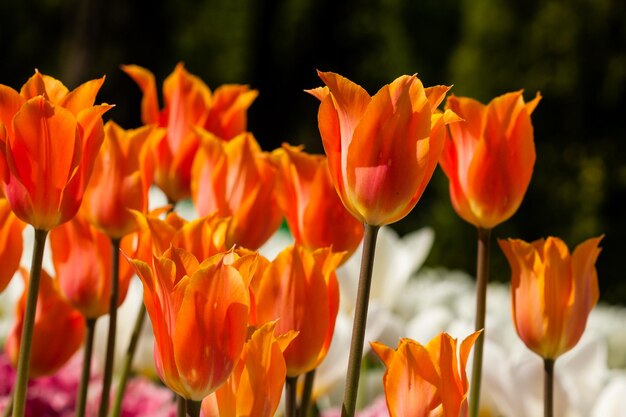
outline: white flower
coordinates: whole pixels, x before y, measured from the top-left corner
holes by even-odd
[[[590,417],[626,417],[626,407],[624,407],[624,400],[626,397],[626,372],[622,371],[614,374],[610,378],[604,389],[598,397]]]

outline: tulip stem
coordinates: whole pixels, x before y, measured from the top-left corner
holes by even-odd
[[[33,254],[25,309],[23,323],[18,360],[13,407],[13,417],[23,417],[25,413],[27,388],[29,376],[29,367],[35,317],[38,297],[45,243],[48,232],[47,230],[35,229],[34,238]]]
[[[544,417],[553,417],[553,391],[554,369],[555,359],[544,359]]]
[[[188,417],[199,417],[200,413],[200,407],[201,403],[199,401],[195,401],[190,399],[187,399],[183,401],[185,401],[186,415]]]
[[[308,417],[315,376],[315,368],[305,374],[305,377],[303,390],[298,413],[298,417]]]
[[[181,396],[175,393],[175,397],[177,406],[177,410],[176,417],[186,417],[186,403],[185,399]]]
[[[361,265],[352,335],[348,366],[341,417],[353,417],[355,413],[363,350],[369,300],[377,236],[380,226],[373,226],[366,223],[364,225],[365,229]]]
[[[477,272],[476,273],[476,306],[475,331],[483,330],[476,340],[474,347],[472,372],[469,401],[469,417],[478,417],[480,399],[480,392],[482,376],[482,370],[483,352],[485,333],[485,323],[487,296],[487,289],[489,270],[490,240],[491,229],[478,228]]]
[[[145,318],[146,314],[146,309],[144,304],[142,303],[139,310],[134,326],[131,337],[124,360],[123,366],[116,390],[116,393],[110,417],[119,417],[121,411],[124,394],[128,379],[130,375],[132,364]]]
[[[85,414],[86,403],[88,388],[91,371],[91,365],[96,321],[95,318],[86,318],[86,328],[87,330],[85,338],[85,343],[81,377],[78,389],[76,408],[76,417],[83,417]]]
[[[293,377],[286,376],[285,385],[285,417],[297,417],[297,401],[296,397],[297,387],[297,376]]]
[[[114,359],[116,333],[117,311],[117,307],[119,300],[119,278],[120,244],[120,238],[111,238],[112,255],[111,260],[111,285],[109,311],[109,324],[104,371],[101,397],[98,417],[106,417],[109,408],[110,396],[110,391],[112,379]]]

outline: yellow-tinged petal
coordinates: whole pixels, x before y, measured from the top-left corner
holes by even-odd
[[[383,377],[383,382],[388,409],[391,417],[428,417],[432,410],[440,403],[437,389],[440,383],[440,378],[428,350],[418,343],[409,339],[401,339],[396,350],[389,352],[389,348],[385,349],[378,344],[371,344],[375,352],[382,354],[381,358],[385,362],[386,371]]]
[[[515,239],[499,240],[499,244],[511,266],[511,292],[513,317],[518,334],[527,347],[542,357],[548,359],[555,359],[572,348],[582,336],[588,316],[598,299],[597,278],[595,263],[600,251],[598,245],[602,237],[587,240],[578,246],[572,255],[563,241],[557,238],[551,237],[530,243]]]

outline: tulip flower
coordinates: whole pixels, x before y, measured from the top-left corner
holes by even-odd
[[[210,104],[210,90],[200,78],[190,74],[180,62],[173,72],[166,79],[163,85],[164,107],[160,112],[158,102],[156,85],[154,75],[147,69],[134,65],[122,66],[122,70],[126,72],[139,86],[143,93],[141,117],[144,124],[154,124],[167,129],[167,133],[153,148],[156,166],[155,177],[155,182],[166,195],[170,201],[175,202],[189,197],[190,172],[192,162],[199,145],[198,140],[193,131],[194,125],[201,125],[205,122]]]
[[[334,186],[346,209],[365,225],[362,264],[354,323],[343,408],[347,417],[354,415],[365,333],[366,322],[377,233],[381,226],[393,223],[405,217],[418,202],[436,167],[444,144],[446,125],[460,119],[451,109],[441,112],[436,109],[450,89],[444,85],[425,89],[417,76],[402,76],[381,88],[372,98],[362,87],[335,73],[317,72],[327,86],[308,91],[321,101],[318,113],[318,123]]]
[[[500,95],[485,106],[472,98],[450,96],[445,106],[463,118],[464,122],[449,125],[443,153],[440,160],[441,167],[450,181],[450,195],[454,209],[461,218],[479,228],[490,229],[510,218],[519,208],[530,181],[535,160],[534,136],[531,115],[541,99],[539,94],[528,103],[523,102],[522,91]]]
[[[7,200],[0,196],[0,263],[2,266],[0,269],[0,293],[4,290],[11,280],[19,267],[23,246],[22,234],[25,224],[14,215]]]
[[[66,363],[81,346],[85,332],[85,322],[83,316],[68,303],[59,291],[56,282],[42,269],[41,282],[36,310],[29,369],[28,373],[31,378],[55,373],[60,367]],[[15,322],[7,339],[5,348],[13,365],[17,366],[22,334],[22,330],[26,306],[26,295],[28,287],[28,273],[22,269],[22,275],[26,288],[15,309]]]
[[[384,86],[372,98],[363,88],[347,79],[331,72],[317,72],[327,87],[308,91],[321,101],[318,116],[318,124],[334,185],[344,205],[358,219],[370,225],[379,226],[396,222],[406,216],[419,200],[435,169],[444,144],[445,125],[459,119],[451,110],[441,113],[436,110],[450,87],[439,86],[425,89],[417,76],[403,76]]]
[[[142,212],[146,212],[148,208],[148,193],[153,177],[153,160],[151,152],[151,144],[165,135],[165,129],[156,129],[152,126],[147,126],[137,129],[125,130],[110,120],[104,127],[105,138],[94,168],[91,181],[86,191],[83,206],[86,215],[89,221],[107,234],[110,238],[121,238],[138,228],[134,215],[128,210],[132,209]]]
[[[6,163],[3,181],[4,192],[15,214],[22,220],[40,230],[48,230],[71,219],[79,209],[84,192],[91,175],[93,164],[103,139],[102,114],[112,107],[108,105],[94,106],[95,97],[103,82],[105,77],[87,82],[70,92],[60,81],[36,72],[24,85],[19,93],[7,86],[0,85],[0,142]]]
[[[104,81],[104,77],[84,83],[71,92],[60,81],[37,72],[23,85],[19,93],[7,86],[0,85],[0,170],[3,192],[17,217],[34,227],[35,233],[30,282],[24,316],[22,341],[15,388],[13,416],[24,417],[32,335],[46,238],[49,230],[68,221],[76,215],[92,172],[94,161],[103,140],[103,128],[102,115],[113,106],[106,105],[94,106],[96,95]]]
[[[227,380],[240,356],[246,339],[249,303],[247,286],[249,282],[244,267],[240,272],[235,266],[227,264],[230,253],[216,255],[200,263],[185,249],[170,248],[160,257],[155,256],[150,264],[140,260],[133,260],[132,263],[144,286],[144,302],[155,332],[155,364],[161,380],[171,389],[185,399],[199,401],[214,391]]]
[[[182,248],[189,252],[200,261],[228,249],[225,242],[229,219],[211,215],[188,221],[181,217],[175,212],[168,213],[164,219],[160,218],[158,212],[146,214],[135,212],[136,220],[140,226],[142,233],[142,240],[137,258],[147,262],[151,261],[153,253],[158,256],[162,256],[165,251],[171,247]]]
[[[263,152],[251,133],[242,133],[227,143],[206,131],[198,131],[202,138],[202,147],[193,163],[191,188],[193,204],[201,217],[215,213],[221,217],[232,217],[227,233],[226,245],[229,247],[235,244],[253,250],[257,249],[270,238],[280,225],[283,215],[278,205],[275,189],[277,170],[269,159],[269,155]]]
[[[70,303],[88,319],[94,319],[109,313],[109,303],[111,287],[110,282],[112,277],[111,264],[111,255],[112,249],[109,237],[90,224],[84,217],[79,214],[72,220],[50,231],[50,242],[52,254],[52,259],[56,273],[59,289]],[[120,263],[120,286],[118,306],[124,300],[133,271],[127,263]],[[135,236],[129,235],[121,241],[126,252],[132,253],[130,246]]]
[[[577,246],[571,255],[565,243],[558,238],[550,237],[529,243],[517,239],[499,240],[500,245],[511,267],[511,294],[513,319],[518,335],[530,350],[538,354],[544,361],[545,392],[544,401],[544,417],[553,417],[553,394],[554,364],[556,359],[576,345],[584,332],[589,314],[598,301],[599,293],[595,264],[601,250],[598,246],[602,236],[585,241]]]
[[[499,244],[511,266],[511,297],[514,323],[519,336],[529,349],[546,359],[555,359],[575,346],[584,331],[589,314],[598,301],[599,293],[595,263],[601,250],[598,246],[602,237],[589,239],[577,246],[571,255],[565,243],[558,238],[549,237],[529,243],[516,239],[498,240]]]
[[[284,144],[282,148],[275,151],[271,154],[279,167],[278,185],[276,193],[279,204],[286,216],[287,223],[296,242],[310,249],[316,249],[331,246],[337,252],[346,251],[346,261],[357,248],[363,237],[363,225],[346,210],[334,189],[328,168],[327,160],[324,155],[314,155],[305,153],[301,148]]]
[[[299,245],[286,247],[267,267],[256,292],[257,316],[260,323],[278,320],[275,333],[282,334],[292,331],[297,331],[298,335],[284,352],[287,366],[287,375],[292,377],[300,375],[312,370],[322,361],[327,352],[332,338],[339,301],[338,283],[334,271],[343,257],[343,253],[332,253],[329,248],[320,249],[314,252]]]
[[[247,110],[258,95],[258,91],[249,89],[247,85],[227,84],[217,88],[212,97],[210,109],[203,127],[221,139],[228,141],[247,130]]]
[[[457,360],[457,341],[445,333],[441,333],[424,346],[410,339],[402,338],[395,350],[380,343],[371,343],[372,349],[382,360],[386,368],[383,378],[383,383],[390,417],[418,416],[465,417],[468,411],[467,401],[468,381],[464,370],[471,349],[480,331],[469,336],[461,343],[459,355]]]
[[[167,135],[154,146],[156,168],[155,181],[171,202],[176,202],[190,196],[191,169],[192,163],[199,146],[199,141],[194,126],[203,127],[223,139],[228,140],[246,130],[246,111],[256,96],[256,91],[250,91],[246,86],[230,85],[219,87],[213,95],[207,85],[198,77],[190,74],[180,62],[163,83],[164,108],[159,110],[156,85],[154,75],[147,69],[134,65],[126,65],[121,67],[138,85],[143,93],[141,117],[144,124],[154,124],[167,129]]]
[[[286,370],[283,352],[297,333],[293,332],[276,337],[274,333],[277,322],[271,322],[265,324],[257,329],[246,343],[240,359],[227,382],[202,401],[202,412],[204,417],[238,417],[242,416],[257,417],[273,417],[279,404],[285,380]]]

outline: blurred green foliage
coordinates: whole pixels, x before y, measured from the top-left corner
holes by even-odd
[[[26,0],[0,3],[0,38],[4,53],[0,65],[0,83],[18,87],[37,69],[61,79],[69,86],[104,74],[108,75],[100,99],[117,105],[108,115],[127,128],[139,125],[139,91],[133,82],[119,70],[119,64],[139,64],[152,70],[160,83],[180,60],[212,88],[224,83],[246,83],[261,92],[251,109],[249,127],[267,151],[285,142],[304,144],[309,152],[323,152],[316,123],[317,102],[302,90],[320,85],[315,70],[331,70],[346,76],[372,92],[400,75],[417,73],[426,85],[453,84],[455,95],[470,96],[485,102],[505,92],[523,89],[528,100],[539,90],[544,97],[533,115],[538,156],[532,181],[524,203],[512,219],[494,230],[494,238],[515,237],[532,240],[549,235],[560,236],[572,247],[584,239],[604,233],[603,251],[598,262],[602,298],[609,302],[626,303],[626,283],[623,260],[626,255],[626,221],[623,214],[626,186],[626,131],[622,119],[626,106],[626,3],[622,0],[379,0],[364,1],[306,0],[137,0]],[[434,227],[437,237],[427,264],[474,271],[476,231],[457,217],[449,202],[446,177],[438,169],[424,196],[411,215],[394,226],[402,233],[424,226]],[[508,266],[494,240],[492,259],[492,279],[508,281]]]

